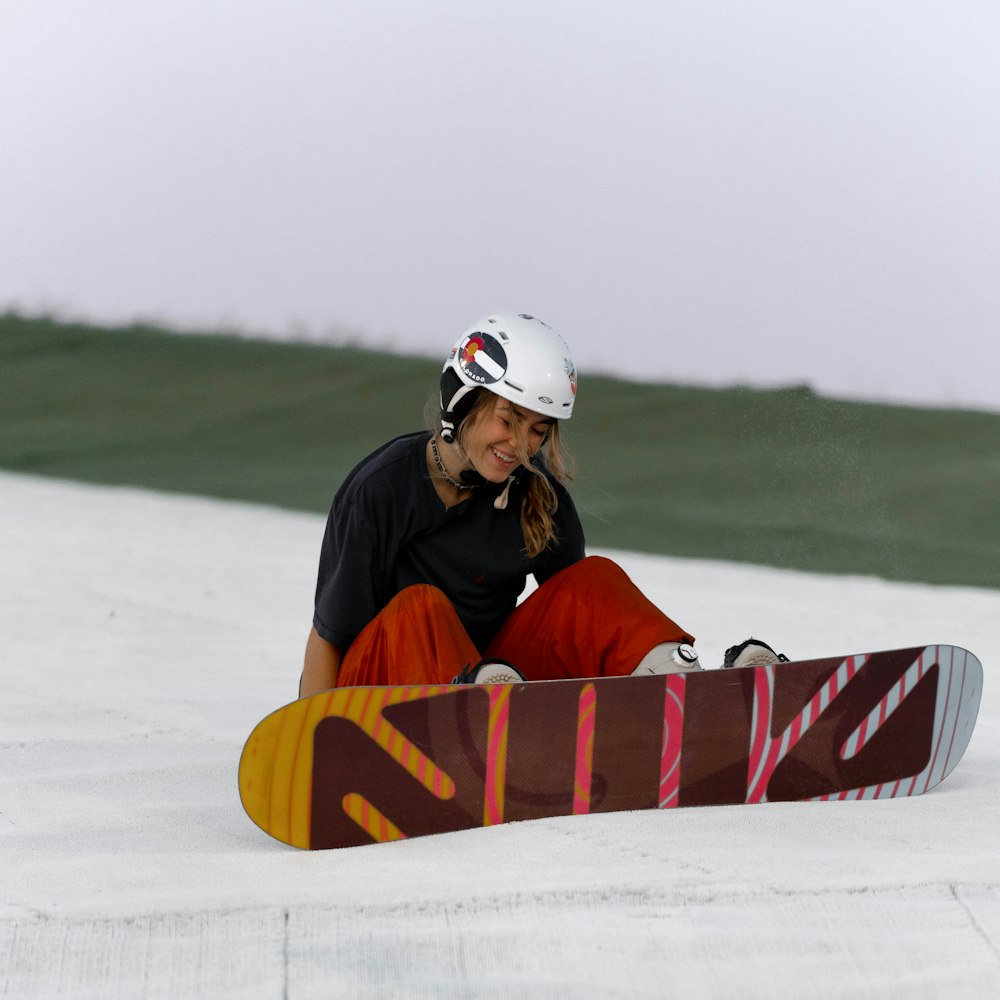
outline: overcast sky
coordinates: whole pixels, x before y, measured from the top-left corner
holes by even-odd
[[[1000,3],[859,0],[578,2],[442,0],[349,2],[236,0],[0,0],[0,305],[113,321],[144,317],[169,323],[318,337],[348,334],[398,350],[441,356],[468,323],[493,310],[529,311],[557,327],[572,345],[582,380],[595,369],[677,381],[778,383],[801,381],[840,394],[1000,407]]]

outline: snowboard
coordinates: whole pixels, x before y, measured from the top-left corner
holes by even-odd
[[[975,656],[959,647],[935,645],[752,667],[670,675],[528,682],[509,685],[409,686],[337,688],[292,703],[264,718],[250,734],[239,763],[241,801],[251,820],[272,837],[299,848],[320,849],[361,845],[537,818],[627,810],[800,800],[880,799],[922,794],[942,781],[957,766],[971,738],[981,698],[982,668]]]

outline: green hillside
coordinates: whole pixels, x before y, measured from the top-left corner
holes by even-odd
[[[1000,587],[1000,415],[853,403],[820,398],[804,387],[787,391],[719,390],[635,384],[582,374],[578,411],[566,429],[578,470],[573,489],[591,545],[943,583]],[[340,480],[359,458],[391,436],[422,426],[424,408],[436,385],[439,363],[353,349],[277,343],[213,335],[180,335],[148,327],[113,329],[7,315],[0,318],[0,467],[35,474],[233,498],[323,512]]]

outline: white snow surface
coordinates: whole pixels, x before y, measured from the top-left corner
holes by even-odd
[[[257,506],[0,474],[0,885],[0,997],[256,998],[401,997],[986,997],[1000,989],[1000,854],[997,850],[1000,592],[815,575],[751,566],[610,552],[655,601],[698,636],[703,661],[718,662],[724,647],[752,633],[799,657],[941,642],[968,647],[983,660],[986,677],[979,723],[966,757],[942,786],[919,798],[888,801],[702,808],[561,818],[339,851],[302,853],[269,839],[244,816],[235,773],[242,744],[258,719],[295,697],[324,519]]]

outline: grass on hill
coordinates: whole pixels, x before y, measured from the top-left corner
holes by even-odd
[[[591,545],[687,556],[719,558],[812,570],[996,587],[1000,580],[1000,414],[876,405],[825,399],[805,388],[771,391],[638,384],[582,374],[578,412],[565,429],[578,469],[572,488]],[[215,335],[181,335],[146,326],[112,329],[9,314],[0,317],[0,467],[27,473],[210,495],[325,512],[340,480],[359,459],[390,437],[422,426],[424,408],[436,385],[440,363],[354,349],[280,343]]]

